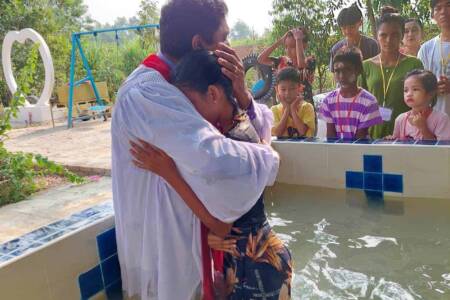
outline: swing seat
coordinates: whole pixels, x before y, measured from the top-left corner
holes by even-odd
[[[106,82],[96,82],[96,86],[100,97],[104,104],[105,105],[100,105],[96,102],[96,98],[90,82],[84,82],[74,87],[73,99],[72,116],[75,118],[83,120],[88,120],[92,117],[95,117],[101,114],[106,120],[107,111],[111,106],[111,101],[109,97],[108,90]],[[68,108],[69,96],[69,85],[68,84],[61,86],[57,89],[58,105],[64,106]]]
[[[111,107],[107,105],[94,105],[90,107],[89,106],[89,110],[92,114],[94,119],[98,116],[103,117],[103,121],[107,121],[107,110]]]

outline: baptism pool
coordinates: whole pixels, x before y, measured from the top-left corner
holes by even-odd
[[[435,199],[401,199],[367,200],[363,192],[328,189],[321,189],[284,184],[278,184],[266,191],[266,208],[275,231],[288,244],[294,259],[293,299],[394,299],[398,300],[421,299],[450,299],[450,201]]]
[[[450,143],[411,145],[398,142],[368,144],[366,140],[359,143],[324,142],[309,139],[302,141],[276,141],[273,146],[280,154],[281,162],[276,184],[265,191],[265,201],[269,219],[275,230],[290,248],[294,259],[293,299],[377,299],[386,300],[433,299],[442,300],[450,298]],[[117,254],[112,203],[106,202],[45,226],[0,246],[0,281],[1,299],[15,300],[30,299],[119,299],[121,288],[120,270]]]

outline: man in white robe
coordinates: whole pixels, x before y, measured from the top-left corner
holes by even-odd
[[[202,276],[200,233],[200,222],[175,191],[159,176],[133,166],[129,140],[142,139],[160,148],[173,158],[180,172],[210,213],[221,221],[231,223],[247,212],[256,202],[266,186],[274,182],[278,170],[279,156],[268,146],[237,142],[224,137],[217,129],[201,117],[186,97],[176,88],[169,83],[160,69],[141,65],[130,76],[119,90],[112,120],[112,162],[113,196],[116,220],[116,231],[123,286],[127,297],[136,297],[140,299],[185,300],[192,299],[201,284]],[[190,50],[198,46],[213,49],[226,39],[227,26],[225,21],[226,7],[222,0],[171,0],[163,7],[161,15],[161,52],[157,57],[168,68]],[[264,139],[270,141],[271,113],[266,107],[251,102],[254,125]],[[240,73],[233,81],[235,95],[243,104],[248,93],[242,90],[244,77]],[[233,58],[223,63],[228,72],[235,69],[242,73],[242,66],[233,66]],[[216,28],[214,32],[205,32],[203,28]],[[199,23],[189,28],[193,20]],[[211,19],[216,14],[219,20]]]

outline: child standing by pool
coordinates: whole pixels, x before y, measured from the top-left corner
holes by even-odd
[[[316,66],[316,61],[314,56],[307,57],[305,53],[308,45],[309,37],[307,29],[303,27],[299,27],[288,31],[278,40],[272,45],[262,51],[258,58],[258,63],[265,65],[271,66],[276,73],[287,67],[294,67],[300,71],[301,80],[304,87],[303,92],[304,100],[313,104],[313,98],[312,85],[314,78],[314,74]],[[280,45],[284,45],[285,49],[285,55],[278,57],[270,56]]]
[[[421,70],[414,70],[406,75],[404,85],[404,100],[406,104],[411,110],[401,114],[396,118],[393,135],[386,138],[391,139],[437,140],[450,140],[450,120],[448,115],[443,112],[434,110],[431,106],[432,101],[436,95],[438,87],[438,83],[436,78],[432,72]]]
[[[340,88],[333,91],[326,96],[320,108],[320,116],[327,124],[327,138],[338,138],[351,139],[366,138],[368,135],[368,130],[371,126],[382,123],[378,105],[376,98],[366,90],[357,86],[357,79],[363,70],[361,53],[356,47],[344,48],[339,51],[333,59],[333,65],[334,77]]]
[[[274,126],[272,129],[272,135],[279,137],[313,137],[315,130],[315,116],[314,107],[309,103],[303,100],[303,86],[301,82],[300,72],[296,69],[291,67],[287,67],[278,73],[277,78],[276,94],[278,99],[281,103],[277,105],[272,106],[272,110],[274,118]]]

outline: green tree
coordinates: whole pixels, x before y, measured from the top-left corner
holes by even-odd
[[[160,18],[159,14],[158,1],[154,0],[141,0],[140,7],[138,14],[139,25],[154,24],[159,24],[159,18]],[[158,37],[157,29],[147,29],[149,30],[144,30],[139,33],[141,37],[143,45],[142,44],[143,48],[156,48],[159,40]]]
[[[242,40],[250,38],[255,35],[251,28],[243,21],[242,20],[238,20],[235,24],[231,30],[230,37],[233,40]]]
[[[372,35],[376,37],[376,17],[378,17],[382,6],[387,5],[393,6],[399,10],[399,13],[406,17],[410,17],[419,19],[424,25],[425,29],[426,40],[437,33],[437,27],[432,23],[431,17],[430,0],[411,0],[413,1],[405,0],[365,0],[366,9],[368,14],[371,27]]]
[[[14,30],[20,30],[24,28],[32,28],[41,34],[46,41],[52,54],[55,70],[56,85],[63,84],[66,80],[69,69],[70,61],[70,34],[75,31],[80,31],[92,21],[90,18],[85,16],[87,9],[82,0],[6,0],[0,1],[0,47],[7,32]],[[23,68],[29,55],[30,49],[30,45],[20,45],[14,44],[13,58],[14,72]],[[43,84],[44,73],[42,64],[38,64],[35,80],[35,84],[31,88],[31,93],[39,93]],[[0,79],[0,98],[3,103],[8,103],[10,98],[8,94],[5,82]],[[0,69],[0,77],[3,77],[2,71]]]
[[[307,52],[315,56],[317,62],[318,88],[320,92],[323,92],[327,78],[329,58],[330,52],[329,51],[334,43],[338,41],[339,37],[339,32],[335,20],[335,14],[339,9],[343,7],[344,0],[331,1],[325,0],[274,0],[272,13],[273,19],[275,37],[281,37],[286,31],[295,27],[302,26],[306,27],[310,35],[310,41],[308,47]]]

